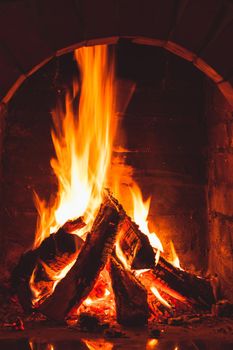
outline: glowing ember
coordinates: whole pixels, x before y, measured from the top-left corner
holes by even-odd
[[[147,341],[146,350],[153,350],[158,343],[158,340],[156,339],[150,339]]]
[[[99,350],[97,349],[112,350],[113,348],[113,344],[104,340],[87,340],[83,339],[83,341],[89,350]]]
[[[102,321],[106,318],[113,317],[115,316],[115,304],[114,297],[111,284],[111,282],[106,266],[101,272],[97,282],[87,298],[83,302],[81,306],[77,309],[72,310],[71,314],[75,315],[79,314],[83,312],[88,312],[96,314],[101,317]]]
[[[53,344],[49,343],[45,345],[44,349],[47,350],[55,350],[55,346]],[[35,344],[34,343],[34,342],[30,340],[29,343],[30,348],[31,350],[35,350],[39,347]]]
[[[116,127],[114,116],[114,99],[115,93],[114,70],[113,62],[109,62],[107,55],[107,46],[83,47],[75,51],[75,57],[80,68],[82,77],[81,92],[78,109],[73,108],[73,102],[78,90],[78,85],[74,84],[73,96],[67,92],[65,104],[65,113],[60,104],[52,114],[54,127],[52,131],[52,138],[56,156],[50,162],[58,181],[58,190],[55,197],[47,203],[35,195],[35,202],[39,215],[35,242],[34,246],[37,247],[43,239],[63,225],[66,221],[74,219],[80,216],[84,216],[84,221],[89,225],[85,229],[85,233],[92,223],[97,209],[101,203],[103,186],[106,179],[111,157],[112,145]]]
[[[149,269],[141,269],[139,270],[135,270],[134,273],[136,277],[143,277],[143,274],[151,270]]]

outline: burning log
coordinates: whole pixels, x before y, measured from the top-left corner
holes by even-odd
[[[123,208],[113,196],[109,192],[109,196],[118,208],[121,214],[121,220],[118,232],[119,244],[129,265],[130,265],[132,269],[152,269],[148,273],[157,287],[178,300],[198,306],[206,308],[211,308],[211,306],[215,301],[210,281],[175,267],[163,257],[161,257],[155,266],[155,254],[146,235],[142,233],[137,225],[128,217]]]
[[[140,269],[153,268],[155,263],[155,254],[147,236],[141,232],[137,224],[131,220],[132,219],[128,216],[123,208],[115,198],[109,192],[109,198],[114,202],[118,209],[120,213],[121,219],[119,226],[118,233],[118,242],[121,249],[123,251],[128,263],[132,269]]]
[[[116,257],[112,256],[110,260],[110,275],[115,298],[117,318],[118,323],[127,326],[143,326],[147,323],[149,315],[149,310],[147,300],[147,293],[145,289],[142,285],[129,270],[126,270],[119,262]]]
[[[155,266],[155,254],[146,235],[142,233],[137,225],[128,217],[123,208],[114,197],[110,194],[109,195],[118,207],[121,213],[121,221],[119,227],[119,244],[124,254],[128,264],[130,265],[132,269],[143,269],[148,268],[153,270],[149,273],[152,277],[156,286],[172,296],[184,302],[185,301],[198,306],[210,308],[215,301],[210,281],[175,267],[164,258],[161,256],[158,262]]]
[[[41,302],[50,294],[52,293],[54,285],[56,279],[67,266],[76,260],[83,241],[80,237],[71,233],[85,226],[82,217],[76,220],[67,222],[64,226],[44,240],[38,248],[26,252],[21,258],[13,272],[12,277],[12,286],[19,298],[21,304],[27,312],[31,311],[33,302],[41,296]],[[33,278],[33,284],[30,289],[30,282],[32,282],[32,276]],[[35,294],[37,289],[38,291],[37,297]]]
[[[185,300],[191,304],[195,306],[203,307],[209,309],[215,301],[212,288],[210,281],[204,278],[199,277],[186,271],[177,268],[167,261],[162,257],[160,257],[158,264],[154,267],[151,273],[153,277],[153,281],[157,287],[163,290],[168,294],[180,300],[180,301]]]
[[[38,303],[33,305],[40,311],[50,318],[59,321],[64,320],[73,308],[77,309],[93,288],[99,275],[112,251],[117,235],[119,244],[125,256],[128,265],[133,269],[150,268],[143,275],[147,280],[147,284],[152,283],[161,290],[179,300],[192,305],[209,308],[214,301],[213,293],[209,281],[184,271],[177,268],[161,257],[155,266],[155,253],[146,235],[141,232],[138,227],[127,215],[122,207],[109,193],[103,202],[90,232],[87,236],[85,244],[77,235],[68,234],[81,225],[79,222],[74,223],[68,222],[55,234],[44,240],[40,247],[27,253],[23,256],[14,272],[13,282],[21,303],[25,310],[29,311],[32,306],[31,300],[37,297],[36,292],[41,291],[43,296]],[[118,322],[125,325],[146,324],[148,316],[148,307],[145,290],[131,272],[124,268],[113,253],[110,264],[111,276],[116,301]],[[56,278],[68,266],[69,271],[54,290],[54,274]],[[30,287],[28,283],[34,280]],[[82,244],[81,253],[79,249]],[[75,264],[70,268],[71,263]]]
[[[59,283],[54,292],[38,309],[41,312],[50,318],[61,322],[71,312],[73,308],[77,309],[85,298],[87,297],[94,285],[101,271],[105,266],[108,256],[111,255],[116,238],[118,225],[120,217],[116,207],[107,197],[102,205],[94,222],[91,231],[88,235],[80,253],[74,265],[60,283]]]

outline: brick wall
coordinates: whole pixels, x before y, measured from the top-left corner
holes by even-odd
[[[172,240],[183,265],[187,268],[196,271],[205,270],[207,263],[206,225],[207,219],[205,187],[207,183],[206,172],[206,158],[204,150],[206,149],[206,127],[204,117],[204,104],[203,75],[186,61],[164,51],[151,47],[143,47],[139,48],[130,46],[126,50],[126,54],[121,56],[121,67],[126,67],[125,71],[119,69],[119,73],[132,80],[136,78],[137,86],[135,93],[122,120],[122,126],[125,138],[125,146],[128,152],[123,155],[126,165],[133,167],[133,177],[139,184],[145,198],[152,196],[149,218],[150,225],[162,240],[165,250],[169,252],[170,240]],[[127,186],[127,168],[122,184]],[[127,187],[123,198],[127,197]]]
[[[225,99],[212,83],[207,83],[207,99],[206,110],[209,139],[209,162],[208,199],[209,223],[209,246],[210,244],[209,261],[210,271],[218,275],[221,283],[223,295],[232,300],[233,270],[233,118],[232,109]]]

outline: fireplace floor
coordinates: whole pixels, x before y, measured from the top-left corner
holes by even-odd
[[[233,349],[233,320],[225,318],[216,318],[206,317],[206,319],[198,320],[194,320],[192,324],[177,326],[161,325],[155,326],[151,326],[147,329],[137,329],[131,330],[116,328],[111,328],[109,333],[104,335],[99,333],[81,332],[74,328],[69,328],[61,326],[58,327],[46,324],[37,324],[35,323],[26,325],[26,329],[23,331],[0,330],[0,349],[21,350],[60,350],[64,349],[68,350],[99,349],[113,350],[122,349],[137,349],[144,350],[150,349],[177,350],[190,349],[200,350],[204,349],[223,350]]]

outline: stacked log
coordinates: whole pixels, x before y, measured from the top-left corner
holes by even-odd
[[[111,282],[115,296],[117,319],[118,323],[127,326],[145,325],[149,315],[146,290],[134,275],[132,270],[141,269],[148,269],[145,276],[157,287],[173,297],[191,305],[209,309],[214,302],[214,298],[210,281],[176,268],[162,257],[155,263],[155,251],[151,246],[147,237],[129,217],[123,208],[111,194],[107,193],[96,217],[91,230],[87,235],[85,242],[75,235],[71,234],[74,228],[82,227],[82,220],[75,223],[67,222],[59,231],[43,241],[40,247],[23,255],[13,275],[13,285],[25,310],[30,310],[32,306],[33,295],[30,286],[30,281],[33,275],[35,285],[44,292],[44,296],[36,306],[37,309],[51,319],[58,321],[63,321],[76,310],[87,297],[94,286],[102,269],[109,260]],[[51,289],[54,282],[53,273],[58,274],[71,262],[75,264],[56,287],[51,295]],[[114,250],[116,239],[132,271],[123,267]]]
[[[51,293],[55,282],[54,277],[60,274],[63,269],[77,259],[78,254],[83,243],[82,239],[76,235],[71,233],[74,230],[80,229],[85,225],[81,218],[80,218],[72,222],[68,222],[55,233],[51,235],[43,241],[39,247],[33,250],[30,250],[23,254],[12,274],[12,287],[18,296],[21,304],[27,312],[30,312],[33,306],[34,295],[30,287],[30,281],[33,275],[35,287],[43,291],[43,298],[38,302],[42,303],[45,298]]]
[[[74,265],[60,283],[59,283],[54,292],[39,308],[39,310],[48,317],[57,321],[62,321],[67,317],[74,307],[77,308],[88,295],[94,286],[99,274],[106,264],[108,258],[111,254],[114,246],[118,229],[118,225],[120,218],[119,212],[113,203],[106,197],[102,204],[94,222],[91,231],[88,235],[80,253]]]
[[[155,259],[155,254],[150,244],[147,236],[141,232],[137,224],[128,216],[123,208],[115,198],[108,191],[108,195],[112,202],[115,204],[119,211],[121,219],[119,224],[118,233],[118,242],[122,251],[123,251],[128,263],[132,269],[145,269],[154,267]]]
[[[149,242],[148,237],[140,231],[139,227],[128,217],[123,208],[113,196],[109,192],[109,195],[115,203],[121,214],[121,221],[119,227],[119,240],[120,246],[128,263],[132,269],[150,269],[149,275],[157,287],[163,290],[167,293],[181,301],[186,302],[199,307],[210,309],[215,300],[214,297],[210,281],[175,267],[164,258],[161,255],[157,265],[155,262],[155,253]]]
[[[125,269],[122,265],[117,258],[112,256],[110,260],[110,275],[115,298],[117,321],[120,324],[128,327],[137,326],[143,326],[147,323],[149,315],[149,309],[147,301],[147,294],[146,290],[143,286],[130,271]]]
[[[155,283],[158,287],[179,300],[184,299],[192,305],[198,307],[210,309],[215,300],[212,287],[210,281],[204,278],[199,277],[193,274],[186,271],[180,269],[174,266],[162,257],[160,257],[158,264],[154,267],[152,271],[153,279]]]

